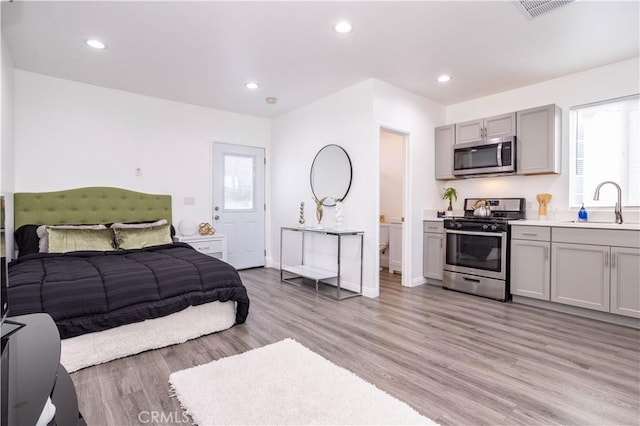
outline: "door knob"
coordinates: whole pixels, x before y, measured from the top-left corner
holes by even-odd
[[[219,207],[217,206],[215,206],[214,209],[214,211],[219,211]]]
[[[215,220],[219,220],[219,215],[215,215],[214,218]]]

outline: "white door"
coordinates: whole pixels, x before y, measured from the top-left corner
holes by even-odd
[[[213,143],[213,171],[212,175],[213,201],[213,223],[217,233],[226,235],[227,243],[227,262],[238,269],[265,266],[265,187],[264,182],[265,164],[264,149],[238,145]]]

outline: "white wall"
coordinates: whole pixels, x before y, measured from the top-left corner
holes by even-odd
[[[632,59],[505,92],[446,107],[447,123],[454,123],[554,103],[563,109],[562,138],[562,173],[558,175],[514,176],[448,181],[440,185],[453,186],[458,189],[460,197],[454,208],[462,208],[462,200],[466,197],[525,197],[528,202],[528,217],[537,218],[537,203],[534,196],[538,193],[548,192],[553,195],[550,212],[555,212],[559,219],[575,217],[576,211],[569,212],[570,146],[569,107],[624,96],[640,92],[640,58]],[[608,215],[612,212],[601,212]]]
[[[401,135],[381,130],[380,135],[380,214],[385,216],[387,222],[393,218],[398,218],[403,216],[403,177],[404,171],[403,167],[404,137]]]
[[[86,186],[114,186],[143,192],[169,194],[173,196],[173,223],[178,223],[187,214],[197,221],[211,221],[210,160],[211,143],[215,141],[266,148],[268,156],[270,145],[270,123],[268,119],[238,114],[149,97],[46,76],[20,70],[15,71],[15,134],[16,142],[15,191],[20,192],[34,192],[67,189]],[[183,197],[195,197],[194,210],[185,209]],[[142,176],[135,176],[136,167],[142,168]]]
[[[433,176],[433,127],[445,121],[444,107],[419,96],[374,79],[369,79],[273,120],[272,191],[273,203],[272,228],[276,237],[272,240],[272,253],[279,253],[280,242],[274,231],[283,226],[296,226],[300,201],[305,201],[307,224],[314,223],[312,195],[309,183],[309,170],[316,152],[324,145],[334,143],[344,147],[352,159],[354,174],[351,190],[344,202],[345,226],[365,231],[364,256],[364,294],[375,298],[379,293],[378,257],[380,200],[380,130],[383,128],[408,135],[408,160],[406,192],[413,201],[404,215],[409,221],[408,231],[403,259],[408,265],[408,279],[410,286],[424,282],[422,275],[422,209],[437,207],[438,189]],[[327,255],[312,259],[330,266],[329,247],[322,247]],[[325,227],[334,224],[333,209],[327,209]],[[352,269],[345,278],[350,282],[358,277]],[[276,265],[279,257],[271,260]],[[350,265],[346,260],[343,265]]]
[[[0,191],[6,198],[6,208],[5,235],[7,247],[7,256],[12,259],[13,247],[13,194],[15,186],[14,171],[15,173],[14,160],[14,151],[15,147],[14,136],[14,71],[12,58],[3,38],[1,44],[0,96],[1,100],[1,110],[0,135],[1,139],[0,148]]]
[[[271,225],[273,232],[271,245],[274,256],[267,264],[278,267],[280,243],[278,231],[283,226],[297,226],[300,201],[305,203],[305,219],[307,225],[315,225],[315,206],[309,180],[310,169],[316,153],[326,144],[336,144],[342,146],[351,158],[353,170],[352,186],[343,203],[345,228],[365,231],[364,248],[364,293],[373,297],[378,295],[377,280],[377,243],[374,237],[377,233],[378,220],[377,213],[378,199],[377,190],[373,190],[372,183],[377,180],[378,172],[376,153],[378,142],[377,130],[374,132],[372,109],[372,80],[367,80],[274,119],[272,123],[272,216]],[[320,267],[335,268],[335,247],[328,238],[324,240],[316,239],[315,259],[305,259]],[[343,251],[348,258],[343,263],[346,280],[351,283],[357,282],[359,272],[352,261],[357,254],[351,245]],[[323,226],[330,227],[335,223],[335,208],[325,208]],[[292,244],[287,249],[294,251],[298,249]]]
[[[403,245],[403,275],[409,270],[409,278],[403,277],[403,285],[416,285],[426,282],[422,276],[423,254],[423,229],[422,222],[424,209],[434,209],[440,208],[439,189],[434,177],[434,128],[445,122],[445,111],[444,106],[412,93],[398,88],[382,81],[374,80],[374,118],[377,129],[384,128],[408,135],[407,168],[405,172],[405,197],[410,200],[410,204],[404,212],[405,223]],[[380,161],[378,157],[376,163]]]

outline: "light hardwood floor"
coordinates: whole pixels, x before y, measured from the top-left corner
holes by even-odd
[[[73,373],[81,411],[89,425],[169,424],[185,424],[177,400],[169,395],[168,376],[172,372],[242,352],[290,337],[410,405],[424,415],[441,424],[474,425],[559,424],[638,425],[640,421],[640,334],[637,330],[521,305],[498,302],[426,285],[410,288],[401,288],[398,275],[381,272],[381,291],[378,300],[361,297],[337,302],[316,294],[310,289],[279,282],[279,271],[272,269],[257,269],[240,272],[251,299],[249,318],[245,324],[182,344],[140,354]],[[152,412],[157,412],[158,422],[149,422]]]

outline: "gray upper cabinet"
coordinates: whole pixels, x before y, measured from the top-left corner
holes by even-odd
[[[497,137],[511,136],[516,134],[516,112],[485,118],[455,124],[455,143],[461,143],[470,142]]]
[[[517,112],[517,153],[517,174],[523,174],[561,173],[561,122],[562,110],[557,106],[552,104],[520,111]]]
[[[447,179],[454,179],[453,170],[453,147],[455,135],[455,127],[452,123],[451,125],[442,126],[435,129],[435,178],[444,180]]]

